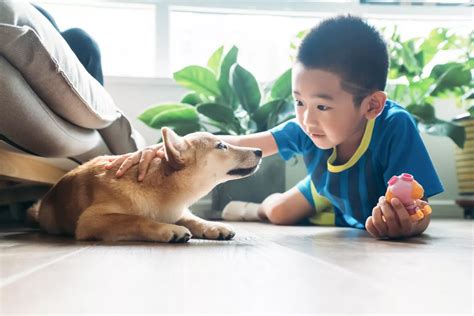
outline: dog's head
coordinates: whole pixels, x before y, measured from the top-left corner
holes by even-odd
[[[262,157],[262,150],[255,148],[250,148],[234,146],[224,142],[214,135],[206,132],[197,132],[181,137],[167,127],[161,129],[166,160],[173,170],[188,170],[187,175],[191,174],[197,178],[201,179],[203,186],[211,188],[216,185],[223,182],[248,176],[254,173],[258,167]]]

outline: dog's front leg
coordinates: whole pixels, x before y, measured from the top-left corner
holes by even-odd
[[[189,210],[185,210],[184,214],[176,224],[184,226],[190,230],[194,238],[198,238],[220,240],[227,240],[231,239],[236,235],[232,228],[228,225],[220,223],[208,221],[202,219],[192,214]]]
[[[101,204],[90,207],[83,212],[79,218],[75,232],[76,239],[81,240],[85,240],[92,239],[108,241],[145,241],[168,242],[187,242],[191,237],[190,231],[185,227],[176,225],[157,222],[142,216],[130,214],[114,213],[112,209],[107,213],[107,205]]]

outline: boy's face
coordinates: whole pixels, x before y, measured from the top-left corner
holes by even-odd
[[[341,81],[339,76],[333,73],[317,69],[307,69],[300,63],[296,63],[292,71],[292,80],[293,94],[295,101],[295,109],[297,120],[307,134],[316,146],[322,149],[327,149],[335,147],[339,145],[350,144],[359,140],[364,131],[366,122],[363,107],[355,107],[353,101],[353,95],[341,89]]]

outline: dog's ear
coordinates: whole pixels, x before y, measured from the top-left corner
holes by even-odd
[[[178,170],[183,169],[185,165],[184,155],[184,151],[187,149],[187,145],[183,138],[178,135],[172,130],[164,126],[161,130],[164,145],[165,159],[170,165],[173,169]]]

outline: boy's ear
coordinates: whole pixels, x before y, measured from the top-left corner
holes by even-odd
[[[164,145],[165,159],[170,165],[173,169],[178,170],[183,169],[185,165],[184,155],[184,151],[187,149],[187,145],[183,138],[178,135],[172,130],[164,126],[161,130]]]
[[[367,119],[374,119],[383,111],[385,103],[387,99],[387,94],[383,91],[376,91],[364,98],[362,107],[363,106],[365,109],[365,115]]]

